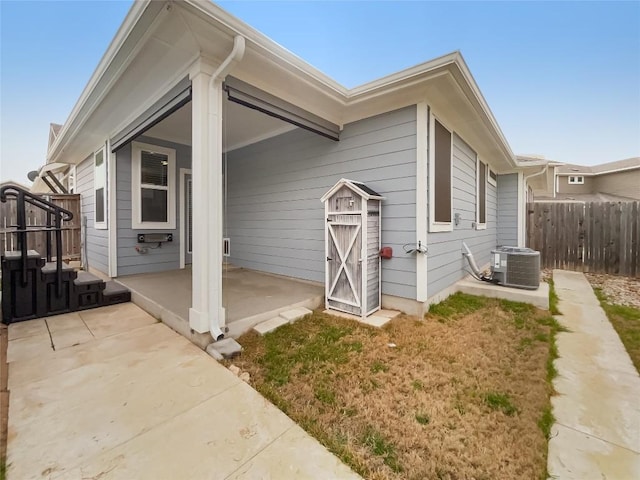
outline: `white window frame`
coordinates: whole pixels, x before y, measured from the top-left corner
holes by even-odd
[[[487,192],[489,184],[489,165],[481,160],[479,156],[476,155],[476,230],[483,230],[487,228],[487,219],[488,215],[487,208]],[[486,182],[485,183],[484,201],[485,209],[485,222],[483,223],[480,222],[480,186],[482,181]],[[485,179],[480,178],[480,163],[484,164],[485,170]]]
[[[155,145],[137,142],[132,142],[132,188],[132,229],[144,229],[148,230],[159,229],[167,230],[176,228],[176,153],[175,149],[168,148]],[[142,151],[146,151],[163,154],[167,156],[168,163],[167,168],[167,187],[161,187],[153,185],[143,185],[141,182],[141,155]],[[142,222],[141,207],[141,189],[144,187],[167,191],[167,222]]]
[[[107,154],[106,147],[104,144],[102,147],[95,151],[93,156],[94,166],[94,173],[93,177],[94,189],[94,228],[100,230],[106,230],[108,227],[108,199],[107,176]],[[101,188],[103,189],[103,221],[97,221],[97,190]],[[96,166],[96,158],[101,153],[102,155],[102,163],[100,166]]]
[[[428,151],[429,175],[429,232],[448,232],[453,231],[453,220],[454,216],[453,209],[453,174],[454,152],[453,143],[454,131],[440,118],[431,112],[429,119]],[[447,222],[436,222],[435,220],[435,123],[436,119],[450,133],[451,143],[450,176],[450,194],[451,216],[451,221]]]
[[[487,164],[486,166],[487,168],[487,180],[488,184],[497,187],[497,172],[493,169]],[[496,178],[492,178],[491,174],[494,174]]]
[[[584,176],[580,175],[572,175],[568,177],[568,184],[575,185],[583,185],[584,183]]]

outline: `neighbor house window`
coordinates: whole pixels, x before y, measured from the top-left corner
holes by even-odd
[[[582,176],[569,176],[568,184],[584,184],[584,177]]]
[[[175,229],[176,206],[175,201],[175,179],[176,157],[175,150],[168,148],[134,142],[132,146],[132,228],[147,229]]]
[[[482,229],[486,228],[486,200],[488,177],[488,168],[486,164],[479,160],[477,160],[477,166],[476,170],[477,174],[477,191],[476,220],[476,229]]]
[[[106,218],[107,218],[106,171],[106,152],[104,147],[94,153],[94,173],[95,213],[95,229],[106,229],[107,225]]]
[[[449,231],[453,228],[451,224],[452,216],[452,190],[451,186],[452,164],[452,133],[440,122],[432,116],[431,121],[432,128],[430,134],[429,176],[430,204],[430,231]]]

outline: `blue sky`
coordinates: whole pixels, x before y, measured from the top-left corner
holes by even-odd
[[[223,7],[343,84],[352,87],[455,50],[460,50],[515,153],[538,153],[552,159],[572,163],[592,164],[640,155],[640,2],[265,2],[221,2]],[[18,2],[0,0],[0,131],[0,179],[25,180],[26,172],[45,162],[49,122],[63,123],[128,11],[130,1]]]

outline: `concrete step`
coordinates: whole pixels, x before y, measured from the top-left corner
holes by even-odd
[[[282,312],[278,315],[291,323],[292,323],[307,315],[312,313],[312,310],[302,307],[298,307],[300,308],[296,308]]]
[[[241,353],[242,349],[241,345],[232,338],[226,338],[210,344],[207,348],[207,352],[211,354],[208,349],[212,349],[219,353],[222,357],[226,359],[230,359],[235,357]]]
[[[253,330],[262,336],[266,334],[275,330],[281,326],[290,323],[285,318],[278,316],[261,323],[253,327]]]
[[[302,307],[298,307],[278,313],[279,315],[268,320],[260,323],[254,326],[253,330],[259,334],[264,335],[275,330],[281,326],[288,323],[292,323],[307,315],[312,313],[312,310]]]

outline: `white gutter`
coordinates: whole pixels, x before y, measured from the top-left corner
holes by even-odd
[[[233,48],[228,56],[220,65],[210,78],[209,85],[209,120],[208,124],[209,132],[209,177],[212,184],[216,174],[215,169],[219,164],[222,151],[221,124],[221,117],[222,113],[218,95],[221,88],[221,84],[236,64],[242,60],[245,52],[245,38],[240,35],[235,35]],[[216,312],[210,312],[209,325],[210,332],[214,341],[225,337],[220,325],[224,326],[223,309],[221,308]],[[221,292],[222,286],[217,271],[209,271],[209,286],[212,295],[217,295]],[[210,217],[208,223],[216,223],[209,226],[209,235],[222,237],[222,220],[221,215],[215,215],[217,222],[212,222]],[[222,245],[215,251],[218,242],[214,242],[216,268],[222,268]],[[221,305],[221,301],[215,301],[214,305]],[[214,194],[221,195],[221,191]],[[214,202],[215,206],[221,202]]]
[[[546,164],[542,170],[538,172],[537,172],[524,176],[525,184],[529,179],[543,174],[548,170],[549,164]]]

